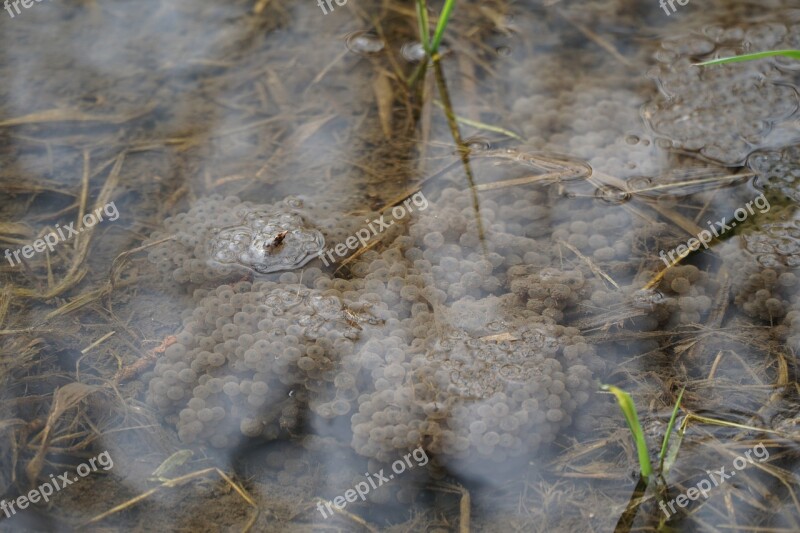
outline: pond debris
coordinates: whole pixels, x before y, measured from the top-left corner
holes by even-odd
[[[132,507],[163,489],[178,487],[187,483],[192,480],[216,473],[220,477],[250,506],[254,509],[252,515],[241,529],[242,533],[246,533],[250,531],[261,513],[257,504],[247,492],[235,482],[224,472],[218,468],[211,467],[174,478],[165,480],[158,486],[150,489],[141,494],[122,503],[94,517],[83,524],[84,527],[93,524],[95,524],[115,514]]]

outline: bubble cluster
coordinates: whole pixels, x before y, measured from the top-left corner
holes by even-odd
[[[770,204],[779,204],[784,197],[796,202],[800,202],[800,166],[798,162],[800,158],[800,146],[791,146],[781,151],[754,152],[747,160],[747,166],[757,175],[756,182],[758,186],[764,189]]]
[[[800,221],[795,220],[771,223],[761,225],[760,231],[743,235],[746,249],[756,257],[758,262],[764,267],[781,270],[800,266]]]
[[[212,230],[208,240],[207,249],[210,265],[241,265],[262,274],[301,267],[322,250],[324,245],[324,238],[321,232],[308,226],[300,214],[293,212],[267,211],[247,211],[241,224]]]
[[[649,74],[657,81],[661,95],[645,107],[643,115],[655,132],[671,140],[674,148],[697,152],[710,159],[729,165],[739,165],[756,149],[782,145],[789,130],[794,129],[787,120],[798,109],[798,96],[793,84],[793,73],[777,67],[778,59],[699,68],[693,64],[700,60],[732,56],[751,51],[792,48],[790,43],[798,41],[800,26],[774,22],[764,22],[750,26],[744,33],[740,28],[722,29],[713,33],[681,35],[665,40],[656,55],[659,65]]]
[[[621,87],[619,82],[626,76],[617,77],[606,69],[601,77],[594,73],[592,64],[570,71],[568,80],[558,76],[531,76],[530,72],[557,72],[559,68],[555,57],[537,55],[525,59],[510,71],[513,79],[525,84],[517,90],[524,95],[513,103],[512,113],[533,149],[569,154],[583,159],[595,170],[625,179],[643,175],[656,175],[665,164],[666,157],[643,127],[639,115],[639,108],[645,103],[642,92]]]
[[[169,237],[169,242],[155,245],[147,257],[161,272],[179,283],[201,284],[207,281],[222,281],[254,271],[261,274],[298,268],[314,258],[323,247],[325,240],[322,233],[309,225],[301,208],[302,204],[299,200],[291,198],[273,205],[260,205],[241,201],[237,198],[215,195],[200,200],[187,212],[165,219],[163,231],[154,232],[144,245],[151,245]]]

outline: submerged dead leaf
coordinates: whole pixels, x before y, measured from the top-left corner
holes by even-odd
[[[481,341],[490,342],[504,342],[515,341],[520,340],[509,332],[504,333],[486,336],[480,338]]]
[[[391,139],[392,135],[392,109],[394,101],[394,94],[392,86],[386,73],[382,71],[378,74],[373,83],[373,90],[375,94],[377,103],[379,117],[383,133],[387,140]]]
[[[101,389],[80,383],[70,383],[56,390],[54,394],[50,411],[45,426],[40,434],[41,438],[40,446],[36,454],[26,467],[26,474],[30,484],[35,484],[41,472],[50,442],[53,429],[56,423],[66,411],[75,406],[89,395]]]
[[[26,237],[32,237],[34,234],[32,230],[27,226],[23,224],[19,223],[9,222],[0,222],[0,235],[14,235]]]
[[[5,127],[41,123],[66,122],[94,122],[116,124],[124,123],[144,115],[153,110],[156,106],[151,104],[141,110],[127,114],[109,115],[94,115],[75,109],[65,109],[57,108],[33,113],[10,119],[0,122],[0,127]]]

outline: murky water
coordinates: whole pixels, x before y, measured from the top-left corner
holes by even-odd
[[[414,3],[349,0],[345,4],[246,0],[234,2],[16,2],[0,12],[0,236],[4,249],[0,298],[0,484],[1,530],[270,531],[800,531],[797,356],[800,339],[798,182],[798,61],[781,58],[702,68],[696,62],[748,52],[800,48],[800,12],[789,2],[628,2],[459,2],[443,42],[440,62],[409,84],[422,59]],[[643,484],[636,449],[624,418],[604,382],[631,393],[657,474]],[[682,387],[686,387],[665,463],[658,457],[670,416]],[[433,26],[442,6],[435,2],[429,14]]]

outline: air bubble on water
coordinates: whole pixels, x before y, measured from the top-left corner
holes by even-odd
[[[607,203],[612,204],[621,204],[626,202],[631,198],[631,194],[617,187],[609,185],[604,185],[597,188],[595,192],[595,197],[602,200]]]
[[[526,344],[532,347],[540,347],[544,345],[545,339],[545,335],[541,331],[535,330],[527,331],[522,333],[522,337]]]
[[[776,244],[775,248],[777,253],[779,254],[788,256],[797,255],[800,253],[800,244],[796,240],[787,238]]]
[[[377,35],[373,32],[368,30],[360,30],[348,34],[345,40],[347,48],[351,51],[360,55],[368,55],[378,53],[384,49],[385,45],[384,41]]]
[[[747,249],[751,252],[755,254],[769,254],[773,252],[772,247],[768,243],[759,241],[748,241],[747,245]]]
[[[558,348],[559,344],[558,340],[555,337],[547,335],[544,339],[543,347],[548,349],[549,351],[553,351]]]
[[[526,374],[525,370],[521,366],[513,364],[505,364],[500,368],[499,373],[501,377],[507,381],[516,382],[522,382],[526,380]]]
[[[742,130],[740,133],[741,137],[747,141],[754,144],[758,144],[760,140],[768,131],[771,127],[771,122],[764,120],[753,120],[744,125]]]
[[[464,144],[471,153],[487,151],[491,149],[491,143],[487,140],[481,137],[472,137],[465,140]]]
[[[757,259],[760,264],[766,268],[780,268],[784,266],[775,256],[770,254],[766,254],[758,257]]]
[[[788,228],[787,228],[782,225],[772,225],[767,228],[767,231],[771,237],[780,238],[788,236],[789,234]]]
[[[758,191],[762,192],[766,190],[768,180],[763,179],[757,175],[751,181],[751,185]]]
[[[559,271],[555,269],[549,268],[544,268],[539,273],[539,277],[541,281],[545,281],[556,280],[562,276]]]
[[[288,207],[295,208],[299,208],[303,206],[303,201],[299,198],[291,196],[285,199],[284,202]]]
[[[710,25],[703,28],[701,32],[718,43],[721,39],[723,39],[725,31],[723,27],[719,25]]]
[[[443,338],[445,339],[441,339],[438,343],[438,349],[441,350],[447,351],[452,350],[455,346],[455,342],[453,339],[447,338]]]
[[[631,303],[633,307],[637,309],[652,310],[653,307],[664,302],[664,297],[662,293],[653,289],[641,289],[634,293],[631,298]]]
[[[652,178],[644,176],[635,176],[630,178],[626,182],[626,189],[631,193],[638,193],[639,191],[643,191],[652,187],[653,182]]]
[[[672,140],[665,138],[658,138],[656,141],[656,145],[660,148],[665,149],[669,149],[673,148],[673,144]]]
[[[672,63],[678,58],[678,54],[671,50],[660,49],[655,52],[654,56],[656,60],[662,63]]]
[[[507,328],[506,327],[505,323],[502,321],[494,321],[487,324],[486,329],[490,331],[502,331]]]
[[[411,42],[404,44],[401,48],[401,54],[403,58],[410,62],[415,63],[419,62],[425,59],[427,55],[424,48],[420,42]]]

